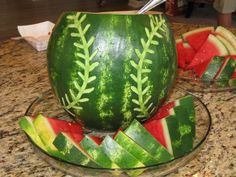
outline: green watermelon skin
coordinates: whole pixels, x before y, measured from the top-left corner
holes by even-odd
[[[221,87],[223,87],[227,85],[229,80],[233,74],[235,70],[236,66],[236,60],[233,58],[226,58],[224,63],[221,67],[219,71],[215,77],[214,79],[216,80],[216,84]]]
[[[158,163],[158,161],[153,158],[147,151],[140,146],[134,141],[126,135],[123,131],[119,131],[117,135],[115,136],[114,140],[121,146],[125,149],[131,154],[135,157],[146,166],[153,165]]]
[[[65,156],[65,160],[80,165],[88,166],[93,167],[100,167],[96,162],[92,160],[86,152],[75,142],[65,133],[59,133],[53,142],[53,143],[58,150]]]
[[[80,142],[80,146],[87,152],[94,161],[102,167],[105,168],[120,168],[115,163],[111,161],[109,157],[105,154],[101,146],[98,146],[89,136],[85,136],[83,140]]]
[[[111,138],[112,137],[106,136],[103,141],[101,145],[102,148],[106,155],[115,163],[121,168],[131,168],[140,167],[144,167],[144,164],[142,163],[126,150]]]
[[[205,81],[203,82],[208,82],[212,81],[215,76],[223,63],[224,59],[224,57],[219,56],[215,56],[217,57],[214,57],[208,65],[206,69],[201,78],[201,80]]]
[[[45,151],[47,152],[48,150],[43,143],[40,138],[35,128],[33,123],[33,119],[32,118],[28,116],[25,116],[20,119],[19,124],[22,130],[24,130],[24,131],[31,139],[36,144]]]
[[[159,143],[137,120],[133,120],[133,121],[129,127],[123,132],[128,136],[140,146],[144,149],[155,158],[158,162],[159,163],[165,162],[170,160],[174,158],[169,154],[169,153],[166,148]]]
[[[87,14],[76,12],[69,12],[63,14],[55,26],[50,39],[47,52],[48,64],[48,72],[51,85],[56,96],[62,105],[76,120],[80,121],[87,127],[93,129],[114,130],[120,127],[125,127],[135,118],[139,120],[144,120],[149,118],[162,103],[162,101],[167,95],[174,81],[176,74],[177,63],[175,41],[169,25],[165,17],[161,14],[151,15],[126,15],[104,14]]]

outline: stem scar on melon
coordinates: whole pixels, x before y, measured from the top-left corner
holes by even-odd
[[[145,118],[150,117],[151,113],[155,110],[153,103],[149,103],[151,96],[149,95],[149,91],[152,87],[147,84],[148,82],[148,76],[144,76],[152,71],[148,68],[145,68],[144,65],[148,65],[152,64],[152,60],[146,58],[147,53],[148,54],[154,54],[154,51],[149,48],[153,45],[157,46],[159,43],[157,39],[154,38],[163,38],[163,36],[157,31],[160,30],[165,31],[165,20],[164,20],[161,15],[159,20],[157,17],[149,16],[150,20],[150,25],[151,29],[146,28],[145,26],[145,31],[147,38],[146,42],[142,37],[140,40],[143,49],[141,52],[139,49],[135,49],[135,53],[139,60],[137,64],[134,60],[130,60],[130,64],[137,70],[136,75],[132,74],[130,76],[136,84],[136,85],[131,86],[131,90],[139,97],[136,99],[132,99],[132,101],[136,106],[133,110],[138,112],[137,118]]]
[[[89,83],[90,83],[96,79],[96,76],[91,76],[91,71],[92,71],[100,64],[97,62],[91,62],[92,60],[96,55],[98,51],[99,50],[96,50],[91,54],[90,55],[89,48],[93,43],[95,39],[93,35],[88,41],[86,38],[86,33],[89,29],[91,25],[90,24],[86,24],[84,28],[82,28],[82,24],[85,20],[86,19],[86,15],[85,14],[81,16],[80,17],[80,13],[76,13],[76,15],[71,15],[67,17],[68,20],[72,20],[74,22],[67,27],[77,30],[76,31],[71,33],[71,37],[78,38],[79,38],[78,42],[75,42],[74,45],[76,47],[77,51],[74,56],[78,59],[74,62],[83,70],[83,74],[81,71],[78,71],[78,75],[79,77],[82,81],[82,83],[78,83],[80,82],[74,80],[73,82],[75,89],[76,90],[69,89],[69,93],[65,93],[65,98],[62,97],[62,103],[67,110],[71,108],[73,108],[79,111],[83,109],[80,104],[80,103],[89,101],[90,100],[83,95],[91,93],[94,89],[94,87],[88,87]]]

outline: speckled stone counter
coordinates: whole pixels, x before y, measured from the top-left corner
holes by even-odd
[[[46,52],[37,52],[23,40],[17,41],[8,40],[0,43],[0,177],[14,176],[18,177],[29,176],[69,176],[59,170],[53,168],[49,165],[36,154],[34,152],[31,145],[21,130],[18,125],[19,118],[24,115],[25,111],[31,102],[43,92],[48,90],[50,86],[47,75]],[[231,177],[236,176],[236,91],[227,92],[213,93],[196,93],[207,106],[210,111],[212,118],[212,128],[206,144],[194,159],[189,161],[187,165],[178,169],[178,171],[169,175],[171,177],[187,176],[202,177],[200,176],[209,177],[220,176]],[[184,32],[197,27],[197,25],[173,24],[173,30],[176,36]]]

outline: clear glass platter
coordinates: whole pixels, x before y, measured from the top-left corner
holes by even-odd
[[[224,86],[220,86],[216,83],[223,82],[228,82],[228,80],[226,81],[222,80],[214,81],[206,81],[202,80],[196,76],[193,72],[194,71],[186,71],[182,69],[178,68],[176,82],[178,83],[179,87],[187,91],[192,92],[203,92],[207,93],[212,92],[218,92],[231,91],[236,89],[236,86],[230,86],[227,84]]]
[[[154,177],[163,176],[169,174],[175,171],[186,164],[195,157],[205,143],[211,127],[211,117],[209,112],[207,108],[202,101],[198,98],[194,96],[194,102],[196,114],[196,136],[194,142],[194,146],[192,150],[186,154],[181,157],[175,159],[168,162],[139,168],[125,169],[115,169],[95,168],[79,165],[73,164],[52,156],[48,154],[34,143],[27,135],[29,141],[32,145],[35,152],[48,163],[55,168],[63,171],[70,175],[87,177],[88,176],[101,176],[105,177],[120,176],[128,176],[127,173],[134,172],[142,170],[144,172],[140,176],[156,176]],[[52,91],[49,90],[34,100],[32,102],[26,111],[25,115],[31,116],[35,116],[39,114],[42,114],[46,116],[51,117],[67,120],[71,120],[71,118],[59,104],[54,96]],[[183,96],[190,94],[180,89],[176,88],[172,90],[169,96],[168,101],[174,100]],[[87,133],[97,134],[93,131],[92,131]]]

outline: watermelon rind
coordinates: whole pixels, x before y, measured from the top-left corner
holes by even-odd
[[[142,163],[126,150],[111,138],[111,137],[107,135],[101,144],[102,149],[109,158],[116,164],[121,168],[130,168],[142,167],[146,166]],[[136,176],[144,172],[143,168],[138,170],[127,170],[126,174],[127,173],[130,176]]]
[[[116,142],[109,136],[107,135],[104,139],[102,143],[101,142],[101,146],[106,155],[115,163],[121,168],[131,168],[140,167],[144,167],[144,164],[142,163],[126,150]]]
[[[212,81],[219,70],[224,61],[224,57],[218,56],[214,57],[213,58],[208,65],[206,69],[202,75],[201,78],[202,81],[206,83],[210,83]]]
[[[157,141],[137,120],[133,120],[129,127],[126,129],[125,129],[124,133],[127,135],[140,146],[144,149],[155,158],[158,162],[159,163],[166,162],[174,158],[173,157],[169,152],[168,152],[166,148]]]
[[[47,149],[49,153],[54,154],[58,154],[58,155],[63,157],[64,156],[60,154],[58,150],[53,144],[53,142],[56,136],[57,136],[47,120],[44,116],[40,114],[35,118],[33,122],[35,129],[41,140]]]
[[[119,131],[117,135],[115,136],[114,140],[121,146],[145,165],[153,165],[158,163],[147,151],[137,144],[129,137],[124,133],[122,132],[124,131]]]
[[[177,142],[177,147],[179,144],[181,149],[181,153],[180,155],[174,157],[182,156],[188,152],[193,148],[193,143],[195,136],[195,131],[196,127],[195,126],[195,122],[192,117],[189,113],[187,109],[182,106],[176,106],[176,107],[169,111],[173,111],[178,122],[178,130],[180,134],[180,138],[178,144]],[[195,112],[195,109],[192,110]],[[175,139],[174,139],[175,141],[177,140]]]
[[[192,95],[187,95],[181,98],[176,100],[175,103],[175,107],[180,106],[184,107],[186,110],[188,114],[188,118],[191,122],[192,131],[195,137],[196,132],[195,127],[196,121],[195,117],[196,117],[195,107],[193,97]]]
[[[19,124],[22,130],[24,130],[24,131],[30,138],[34,143],[45,151],[47,152],[48,151],[47,149],[41,140],[34,126],[32,118],[28,116],[25,116],[20,119]]]
[[[215,31],[217,33],[224,37],[226,40],[230,42],[232,46],[236,49],[236,37],[232,32],[225,28],[221,26],[218,26]]]
[[[236,78],[232,78],[230,79],[229,80],[229,86],[231,87],[235,87],[236,85]]]
[[[224,63],[220,70],[217,74],[215,78],[214,79],[216,80],[216,84],[221,87],[223,87],[227,85],[229,80],[234,72],[236,67],[236,60],[232,58],[228,58]]]
[[[223,37],[220,35],[215,35],[223,44],[223,46],[224,44],[227,49],[229,54],[232,55],[236,55],[236,50],[232,44]]]
[[[183,34],[182,33],[183,40],[187,42],[193,47],[195,51],[199,50],[199,49],[201,46],[205,41],[210,33],[214,31],[214,27],[200,27],[202,28],[198,28],[187,32]],[[198,42],[196,44],[196,41],[192,41],[192,40],[188,38],[192,37],[194,36],[197,38]],[[203,40],[201,36],[200,36],[201,38],[199,39],[199,34],[202,35],[201,33],[204,33],[204,32],[208,34],[205,35],[205,33],[204,36]],[[198,36],[195,36],[196,34]]]
[[[80,146],[86,151],[93,160],[102,167],[105,168],[118,168],[120,167],[110,160],[110,159],[104,152],[101,146],[98,146],[90,137],[86,135],[82,141],[80,142]]]
[[[100,167],[96,162],[92,160],[86,152],[75,142],[67,134],[63,132],[62,132],[58,134],[53,142],[54,146],[62,153],[67,161],[80,165],[92,167]]]

